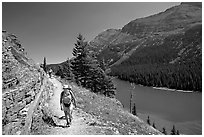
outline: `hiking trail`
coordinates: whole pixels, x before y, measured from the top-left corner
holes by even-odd
[[[55,78],[50,78],[50,81],[53,83],[54,87],[54,91],[53,96],[52,96],[50,101],[49,102],[49,108],[51,112],[54,116],[53,120],[54,118],[55,124],[58,126],[52,126],[49,132],[49,134],[54,135],[86,135],[93,134],[95,135],[100,134],[104,134],[104,129],[108,128],[106,127],[96,126],[93,124],[97,123],[97,118],[85,112],[78,108],[74,108],[73,115],[72,113],[73,118],[72,123],[70,126],[71,127],[65,127],[66,121],[64,117],[64,113],[60,108],[60,95],[63,89],[62,86],[61,82],[60,82]]]

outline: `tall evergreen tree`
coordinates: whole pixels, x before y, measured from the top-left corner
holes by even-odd
[[[88,69],[87,62],[88,64],[87,60],[86,56],[87,58],[86,50],[87,42],[83,41],[85,40],[81,34],[79,34],[79,36],[77,38],[77,43],[75,43],[75,48],[73,50],[73,56],[75,57],[72,63],[70,64],[72,64],[71,68],[72,66],[72,71],[74,75],[76,82],[78,83],[80,82],[84,87],[86,84],[86,79],[85,79],[87,75],[88,71],[89,67]]]
[[[174,124],[173,127],[171,131],[171,135],[176,135],[176,130]]]
[[[46,58],[44,56],[43,65],[43,69],[47,74],[46,65]]]
[[[156,128],[154,121],[152,127],[156,129]]]
[[[137,116],[136,107],[136,106],[134,102],[133,111],[132,109],[132,114]]]
[[[79,36],[77,38],[77,44],[76,42],[75,47],[73,50],[73,54],[74,58],[72,62],[71,63],[71,68],[74,75],[75,79],[78,85],[80,83],[83,87],[91,89],[91,91],[98,93],[100,93],[110,97],[114,97],[115,93],[115,89],[113,84],[111,80],[99,66],[99,64],[95,57],[95,55],[90,53],[88,49],[88,42],[86,42],[81,34],[79,34]]]
[[[67,78],[68,80],[72,80],[73,82],[74,78],[74,75],[71,69],[71,62],[69,58],[68,58],[66,62],[67,64],[67,68],[66,66],[67,70]]]
[[[180,135],[179,130],[177,130],[176,135]]]
[[[148,117],[147,122],[150,126],[151,125],[149,116]]]
[[[166,129],[163,127],[162,129],[162,133],[165,135],[167,135]]]

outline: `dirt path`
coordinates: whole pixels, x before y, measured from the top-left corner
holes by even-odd
[[[55,88],[54,90],[54,94],[51,99],[49,103],[49,108],[54,116],[54,119],[55,123],[57,126],[51,128],[50,133],[52,135],[60,135],[58,134],[65,135],[87,135],[91,134],[94,135],[101,134],[105,134],[104,132],[106,131],[107,127],[103,126],[96,126],[97,120],[98,119],[89,114],[84,112],[80,109],[79,108],[75,108],[73,112],[73,118],[72,123],[70,127],[65,127],[66,121],[64,118],[62,118],[64,115],[63,111],[61,111],[60,106],[60,94],[62,91],[62,84],[57,80],[58,79],[52,78],[49,80],[54,84]]]

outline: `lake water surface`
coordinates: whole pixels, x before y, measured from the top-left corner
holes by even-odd
[[[112,79],[117,89],[116,98],[121,101],[125,109],[129,110],[130,102],[130,93],[132,92],[133,97],[132,104],[135,103],[138,116],[146,122],[148,115],[150,118],[151,125],[154,122],[158,130],[161,130],[164,126],[169,135],[171,130],[174,124],[176,128],[182,134],[202,134],[202,93],[187,93],[171,91],[158,89],[155,89],[151,87],[147,87],[136,85],[134,89],[129,82],[124,81],[117,79]]]

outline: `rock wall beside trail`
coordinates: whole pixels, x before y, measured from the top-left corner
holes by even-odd
[[[30,106],[35,99],[38,94],[41,90],[43,82],[42,80],[46,78],[45,74],[46,75],[40,67],[35,64],[33,60],[28,57],[27,54],[15,35],[7,33],[8,32],[4,31],[2,33],[2,134],[20,134],[24,128],[28,111]],[[45,97],[46,92],[51,88],[51,84],[50,87],[44,86],[46,87],[43,92],[43,97]]]

